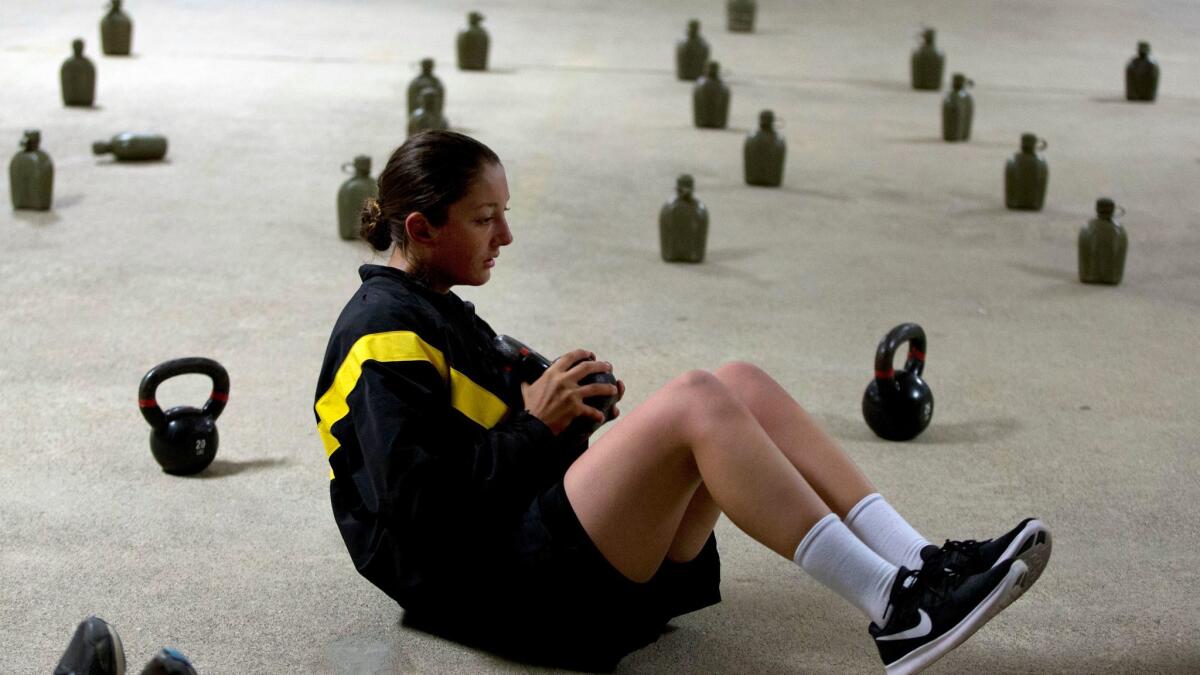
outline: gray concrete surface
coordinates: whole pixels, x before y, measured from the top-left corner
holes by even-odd
[[[451,124],[493,146],[509,169],[514,237],[486,286],[456,288],[493,326],[553,355],[584,346],[612,361],[627,384],[626,412],[678,373],[743,358],[763,366],[834,434],[896,507],[929,539],[992,537],[1033,513],[1054,529],[1056,552],[1037,586],[929,672],[1026,673],[1179,673],[1200,671],[1197,583],[1200,277],[1200,116],[1200,4],[1180,1],[900,2],[762,0],[757,34],[725,33],[721,2],[443,2],[128,2],[135,23],[132,59],[99,56],[99,1],[5,0],[0,6],[0,136],[14,152],[22,128],[37,127],[57,169],[53,212],[29,213],[0,208],[0,410],[0,674],[49,672],[81,617],[95,612],[118,627],[134,669],[163,644],[181,648],[203,673],[531,672],[529,668],[402,628],[399,608],[355,574],[329,513],[326,468],[310,405],[331,322],[357,284],[356,266],[373,258],[366,246],[337,240],[334,206],[341,162],[369,153],[377,170],[404,137],[404,90],[422,56],[437,58]],[[864,619],[843,600],[721,520],[724,603],[676,621],[672,633],[622,662],[621,672],[806,673],[880,672]],[[229,369],[233,386],[216,463],[198,479],[166,476],[151,459],[135,389],[149,366],[184,354],[216,357]],[[878,338],[903,320],[925,326],[937,412],[927,434],[905,446],[875,440],[858,412]],[[921,23],[937,26],[949,67],[976,80],[975,138],[957,146],[939,141],[939,96],[908,90],[908,56]],[[673,80],[673,43],[697,16],[734,89],[729,131],[692,129],[689,85]],[[1075,236],[1100,195],[1125,206],[1131,247],[1124,285],[1094,288],[1076,283]],[[691,172],[712,215],[708,261],[697,267],[660,262],[656,215],[680,172]],[[1042,213],[1004,211],[1001,170],[1025,130],[1047,137],[1052,178]],[[741,185],[740,143],[764,106],[776,110],[790,146],[784,188],[774,191]],[[170,136],[168,162],[130,167],[90,156],[90,143],[124,130],[155,130]],[[63,109],[56,74],[77,35],[98,67],[97,110]],[[1158,103],[1122,103],[1124,65],[1139,39],[1150,40],[1164,70]],[[492,73],[460,73],[453,68],[453,34],[476,7],[493,35]],[[163,405],[199,403],[208,383],[185,376],[161,387]]]

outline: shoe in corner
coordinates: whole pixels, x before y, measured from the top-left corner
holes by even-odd
[[[140,675],[197,675],[197,671],[183,654],[176,650],[168,647],[163,647],[144,667]]]
[[[91,615],[79,623],[59,662],[53,671],[54,675],[125,675],[125,656],[122,643],[114,627],[97,616]]]
[[[908,675],[919,672],[962,643],[1021,594],[1028,570],[1024,562],[1019,559],[1007,559],[1002,561],[983,573],[969,576],[948,573],[940,569],[928,572],[914,571],[901,567],[892,588],[885,625],[870,624],[869,632],[875,642],[888,675]]]

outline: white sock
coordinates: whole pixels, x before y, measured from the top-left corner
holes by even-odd
[[[931,544],[912,528],[910,524],[878,493],[872,493],[864,498],[850,510],[844,521],[848,528],[871,549],[893,565],[906,567],[912,570],[919,570],[924,564],[919,554],[921,549]]]
[[[867,614],[875,623],[882,626],[892,586],[898,573],[898,568],[879,556],[854,535],[836,515],[831,513],[814,525],[801,541],[795,552],[794,561],[809,574]]]

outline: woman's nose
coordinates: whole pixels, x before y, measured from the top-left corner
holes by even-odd
[[[502,225],[500,236],[500,245],[502,246],[510,244],[513,240],[513,237],[507,219],[503,218],[501,219]]]

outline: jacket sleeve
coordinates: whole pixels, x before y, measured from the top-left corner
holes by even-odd
[[[449,525],[478,526],[480,514],[498,516],[525,505],[556,468],[556,438],[548,427],[527,411],[513,412],[487,430],[451,407],[448,388],[433,364],[420,360],[394,362],[364,361],[360,380],[346,399],[364,465],[351,473],[366,508],[396,525],[435,536]]]

